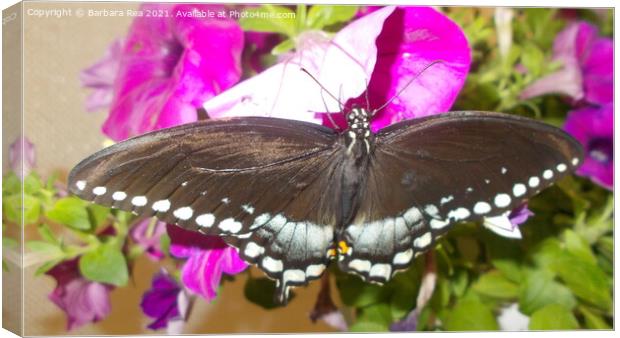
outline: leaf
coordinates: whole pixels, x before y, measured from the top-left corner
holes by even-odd
[[[12,223],[19,224],[22,222],[21,217],[21,213],[22,199],[20,194],[14,194],[16,195],[11,195],[3,198],[2,204],[3,206],[3,218]]]
[[[503,299],[511,299],[517,297],[519,289],[517,285],[510,281],[499,271],[494,270],[482,275],[472,286],[472,289],[481,295],[483,295]]]
[[[611,308],[612,302],[610,292],[611,292],[610,281],[601,268],[582,259],[573,255],[567,253],[552,264],[552,268],[560,277],[576,296],[588,303],[602,309],[606,310]]]
[[[79,264],[79,268],[82,275],[86,278],[93,281],[111,284],[117,286],[124,286],[128,280],[128,271],[126,259],[120,250],[116,247],[115,243],[112,241],[105,244],[101,245],[96,249],[86,253],[80,257]]]
[[[460,300],[448,315],[445,321],[445,329],[449,331],[471,331],[494,330],[498,330],[498,326],[495,318],[489,308],[478,300],[469,298]]]
[[[111,209],[107,207],[102,206],[95,204],[91,204],[86,208],[89,214],[89,218],[92,230],[103,224],[108,218]]]
[[[41,213],[42,207],[41,203],[39,199],[33,196],[25,194],[23,199],[24,205],[24,210],[23,208],[24,216],[24,224],[32,224],[36,223],[39,219]]]
[[[33,195],[37,193],[43,188],[43,184],[40,178],[36,172],[32,171],[24,178],[24,193],[27,194]]]
[[[349,306],[362,307],[366,306],[387,300],[388,296],[388,289],[377,285],[365,283],[357,276],[342,273],[338,275],[336,281],[340,294],[341,299],[344,304]]]
[[[50,243],[56,244],[57,246],[60,245],[60,241],[56,237],[47,224],[43,223],[42,223],[37,226],[38,234],[46,241]]]
[[[308,12],[306,23],[307,26],[313,29],[320,29],[338,23],[348,21],[354,17],[358,10],[358,6],[346,6],[324,5],[313,5]]]
[[[290,39],[286,39],[274,47],[270,52],[274,55],[280,55],[287,52],[291,50],[296,47],[295,46],[294,41]]]
[[[271,5],[263,5],[258,8],[247,8],[244,10],[246,16],[239,18],[239,24],[244,31],[269,32],[283,34],[291,38],[296,35],[296,27],[295,12],[283,6]]]
[[[611,329],[611,326],[600,316],[593,311],[584,306],[579,306],[578,310],[584,316],[586,328],[590,329],[605,330]]]
[[[38,276],[43,274],[51,269],[58,264],[64,259],[60,258],[59,259],[55,259],[47,262],[43,264],[39,267],[37,269],[35,272],[35,276]]]
[[[2,244],[3,248],[8,249],[12,249],[17,247],[18,246],[18,242],[14,239],[3,235],[2,240]]]
[[[46,213],[46,217],[53,221],[77,230],[90,230],[91,226],[88,213],[86,207],[87,203],[75,197],[67,197],[59,200],[54,204],[53,208]]]
[[[25,243],[27,248],[31,251],[40,253],[44,253],[49,256],[50,259],[62,255],[63,253],[60,247],[56,245],[47,242],[39,241],[28,241]]]
[[[356,322],[357,326],[351,327],[351,331],[356,330],[363,328],[365,330],[371,329],[374,331],[363,331],[368,332],[387,331],[388,327],[392,322],[392,318],[390,308],[388,304],[382,303],[378,303],[361,309],[361,312],[358,316]],[[361,323],[365,323],[367,325],[362,325]]]
[[[549,304],[533,313],[530,319],[529,328],[531,330],[571,330],[579,328],[579,324],[571,311],[567,310],[564,306],[557,304]]]
[[[519,308],[522,313],[530,315],[544,306],[551,304],[558,304],[564,306],[567,310],[572,310],[575,306],[577,302],[570,290],[565,286],[554,280],[552,275],[548,272],[540,271],[533,271],[527,275],[526,279],[521,286],[519,293]]]
[[[387,330],[386,326],[382,324],[374,322],[358,321],[354,322],[351,326],[350,324],[349,331],[352,332],[383,332]]]
[[[249,301],[265,309],[273,309],[279,307],[283,306],[275,301],[274,296],[276,289],[275,282],[267,278],[250,278],[247,279],[244,289],[244,295]],[[289,302],[296,296],[291,290],[289,297]]]
[[[2,188],[3,198],[10,195],[21,194],[21,187],[22,183],[18,176],[15,173],[11,172],[3,177]]]
[[[569,252],[592,264],[596,264],[596,259],[590,247],[586,241],[579,236],[574,231],[570,229],[566,229],[564,232],[564,237],[565,249]]]

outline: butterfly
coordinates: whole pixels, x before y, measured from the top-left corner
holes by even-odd
[[[388,282],[397,271],[407,268],[415,257],[427,250],[456,223],[505,215],[526,200],[573,171],[581,163],[583,156],[580,144],[562,130],[531,119],[505,114],[474,111],[452,112],[396,123],[375,133],[369,128],[372,112],[356,107],[346,115],[348,129],[342,132],[313,123],[268,117],[241,117],[206,120],[148,133],[113,145],[86,158],[70,172],[69,191],[86,200],[145,216],[154,216],[165,222],[208,235],[221,236],[248,263],[255,264],[277,283],[276,299],[286,303],[291,288],[319,278],[334,259],[341,270],[358,275],[366,281],[380,283]]]

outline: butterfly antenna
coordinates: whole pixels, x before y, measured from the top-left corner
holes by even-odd
[[[383,105],[376,109],[372,111],[372,115],[373,115],[380,111],[390,104],[391,103],[398,97],[399,97],[402,92],[430,67],[438,63],[442,63],[446,61],[443,60],[437,60],[432,62],[426,66],[414,77],[410,80],[394,95],[386,102]]]
[[[369,86],[368,79],[365,79],[366,90],[365,93],[366,108],[369,113],[371,110],[370,106],[369,93]]]
[[[344,105],[343,105],[341,101],[337,98],[320,83],[313,75],[308,72],[305,68],[301,67],[300,69],[305,73],[314,81],[319,85],[322,90],[321,92],[321,96],[323,99],[323,91],[325,92],[338,103],[341,110],[342,111]],[[336,129],[340,129],[340,128],[335,122],[332,117],[330,112],[328,110],[327,114],[328,118],[333,125]],[[326,100],[322,100],[327,111],[327,105],[325,101]]]
[[[337,125],[333,119],[325,101],[323,93],[325,92],[322,89],[320,93],[324,105],[327,116],[329,120],[334,128],[335,129],[339,131],[341,130],[340,126]]]

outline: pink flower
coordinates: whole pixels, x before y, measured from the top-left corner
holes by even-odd
[[[163,4],[149,3],[141,6],[141,10],[166,10],[170,17],[139,17],[134,20],[128,34],[125,38],[119,58],[118,69],[114,77],[113,96],[110,106],[110,113],[102,128],[104,133],[115,140],[120,140],[149,131],[195,121],[197,117],[196,109],[205,101],[233,85],[239,80],[241,73],[240,61],[243,44],[243,32],[236,21],[226,18],[207,18],[199,16],[177,15],[209,10],[216,11],[224,8],[218,5],[180,4]],[[93,69],[107,69],[104,79],[109,79],[114,69],[114,58],[110,57],[106,66],[105,60],[86,70],[83,74],[97,73]],[[89,103],[99,107],[104,100],[95,100]],[[105,85],[110,81],[102,80]],[[87,84],[93,84],[92,78]]]
[[[163,259],[164,255],[160,248],[160,240],[162,235],[166,233],[166,223],[152,219],[154,218],[147,218],[134,225],[130,231],[130,235],[133,241],[142,247],[152,261],[157,261]],[[151,222],[155,222],[152,225]]]
[[[108,108],[112,102],[114,93],[113,89],[115,80],[119,67],[122,54],[122,41],[119,39],[113,42],[108,48],[103,58],[98,61],[94,64],[80,73],[80,79],[82,86],[93,89],[86,99],[85,109],[90,112]]]
[[[187,258],[181,272],[181,279],[186,288],[208,300],[215,298],[220,281],[223,273],[231,275],[238,274],[247,268],[247,264],[239,257],[235,249],[226,245],[219,237],[213,236],[199,235],[195,232],[183,229],[174,225],[168,225],[167,230],[171,240],[170,253],[174,256],[180,258]]]
[[[22,180],[28,175],[36,163],[36,156],[34,144],[29,141],[25,136],[18,136],[9,147],[9,165],[14,173]]]
[[[315,76],[322,85],[348,106],[356,104],[366,107],[364,92],[368,90],[371,109],[377,108],[402,89],[415,77],[420,76],[372,120],[372,129],[376,130],[400,120],[445,112],[450,108],[463,84],[470,66],[470,50],[466,39],[461,29],[447,17],[434,9],[423,7],[385,7],[361,17],[347,25],[331,39],[317,32],[307,32],[298,38],[297,52],[258,75],[239,84],[205,103],[204,108],[214,117],[255,115],[287,118],[322,123],[326,110],[332,113],[340,111],[339,103],[321,91],[320,87],[306,74],[299,69],[303,67]],[[438,60],[443,60],[419,74],[425,67]]]
[[[80,275],[78,269],[77,259],[63,262],[46,272],[46,274],[53,277],[57,282],[57,286],[48,297],[55,304],[65,312],[68,318],[67,329],[71,330],[88,323],[100,321],[110,313],[109,293],[112,287],[100,283],[87,280]]]
[[[574,110],[569,113],[564,126],[565,130],[579,141],[583,145],[585,156],[583,164],[578,168],[577,173],[582,176],[589,177],[592,181],[609,190],[613,190],[613,175],[614,169],[613,146],[613,104],[609,103],[599,107],[590,106]]]
[[[562,62],[563,68],[538,80],[526,88],[521,94],[521,98],[525,99],[546,94],[555,93],[567,95],[575,101],[583,100],[589,103],[601,105],[612,101],[613,97],[613,43],[612,39],[598,36],[596,27],[584,21],[571,24],[557,35],[553,45],[554,60]]]

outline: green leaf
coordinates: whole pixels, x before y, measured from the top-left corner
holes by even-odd
[[[493,297],[493,298],[508,299],[516,298],[518,294],[518,286],[504,277],[504,276],[500,271],[494,270],[482,275],[472,286],[472,289],[481,295]]]
[[[274,55],[279,55],[287,52],[291,50],[296,47],[295,46],[294,41],[290,39],[286,39],[274,47],[271,52]]]
[[[114,242],[110,242],[99,246],[96,250],[85,253],[79,260],[79,267],[80,271],[84,277],[90,280],[110,284],[117,286],[124,286],[128,280],[128,271],[126,259],[120,250],[116,246]]]
[[[566,253],[565,255],[552,264],[552,268],[560,277],[576,296],[590,304],[605,310],[610,309],[612,304],[611,295],[611,283],[601,268],[582,259],[573,255]]]
[[[42,208],[41,203],[39,199],[30,195],[25,195],[23,200],[24,204],[24,210],[23,208],[24,216],[24,224],[33,224],[38,221],[41,214]]]
[[[351,331],[362,329],[366,330],[370,329],[374,331],[363,331],[366,332],[370,332],[387,331],[388,327],[392,322],[392,318],[390,308],[388,304],[382,303],[378,303],[361,309],[361,312],[358,316],[356,322],[357,326],[351,328]],[[366,325],[361,324],[365,323]]]
[[[308,12],[307,21],[307,26],[313,29],[320,29],[337,23],[349,21],[350,19],[354,17],[358,10],[358,6],[346,6],[324,5],[313,5]]]
[[[339,290],[342,301],[345,305],[359,307],[363,307],[383,301],[387,300],[388,296],[388,289],[380,286],[363,282],[359,277],[349,274],[342,273],[338,275],[336,282]]]
[[[579,324],[571,311],[567,310],[564,306],[557,304],[549,304],[533,313],[530,319],[529,328],[531,330],[573,330],[579,328]]]
[[[282,307],[282,305],[275,302],[274,295],[276,291],[276,287],[275,282],[267,278],[253,278],[249,277],[246,282],[244,289],[244,295],[249,301],[265,309],[274,309],[272,308]],[[291,290],[289,297],[289,302],[296,296]]]
[[[94,229],[103,224],[108,218],[111,209],[107,207],[102,206],[95,204],[91,204],[86,208],[89,214],[89,218],[91,225],[91,229]]]
[[[564,233],[564,241],[566,250],[571,253],[592,264],[596,264],[596,259],[590,247],[587,242],[570,229],[566,229]]]
[[[3,218],[7,220],[12,223],[21,224],[22,199],[20,194],[14,194],[16,195],[11,195],[3,198],[2,204],[3,206]]]
[[[18,242],[14,239],[3,235],[2,240],[2,244],[3,248],[8,249],[12,249],[17,247],[18,246]]]
[[[38,225],[37,229],[40,236],[46,241],[50,243],[56,244],[58,246],[60,245],[60,241],[56,237],[47,224],[43,223],[42,223]]]
[[[44,253],[50,256],[50,258],[54,258],[56,256],[62,255],[62,251],[60,247],[56,245],[47,242],[39,241],[27,241],[25,244],[28,249],[34,252]]]
[[[296,35],[296,27],[295,12],[283,6],[271,5],[264,5],[258,8],[248,8],[243,11],[248,15],[239,19],[239,23],[244,31],[269,32],[283,34],[291,38]]]
[[[578,309],[580,313],[584,316],[586,328],[591,329],[595,329],[602,330],[611,329],[611,326],[599,315],[592,310],[584,306],[579,306]]]
[[[21,194],[21,187],[22,183],[18,176],[15,173],[11,172],[3,177],[2,188],[3,198],[10,195]]]
[[[519,294],[519,308],[522,313],[530,315],[544,306],[551,304],[559,304],[570,310],[574,308],[577,302],[570,290],[565,286],[554,280],[552,275],[548,272],[542,271],[533,271],[527,275],[525,282],[521,286]]]
[[[478,300],[474,299],[462,299],[456,305],[448,314],[444,324],[447,331],[471,331],[494,330],[498,330],[498,326],[495,318],[489,308]]]
[[[160,240],[160,245],[162,252],[168,253],[169,255],[169,250],[171,241],[170,238],[167,233],[165,233],[161,235]]]
[[[352,332],[383,332],[387,330],[386,326],[380,323],[372,322],[360,321],[356,321],[356,322],[351,325],[350,324],[349,331]]]
[[[32,171],[24,178],[24,193],[27,194],[33,195],[37,193],[43,188],[43,184],[40,178],[36,172]]]
[[[37,269],[35,272],[35,276],[39,276],[45,273],[61,262],[62,262],[63,259],[62,258],[58,258],[58,259],[51,260],[43,264],[39,267]]]
[[[89,216],[86,208],[88,203],[75,197],[67,197],[59,200],[54,204],[53,208],[46,213],[46,217],[53,221],[69,227],[73,229],[86,231],[91,229],[91,225],[89,220]]]

